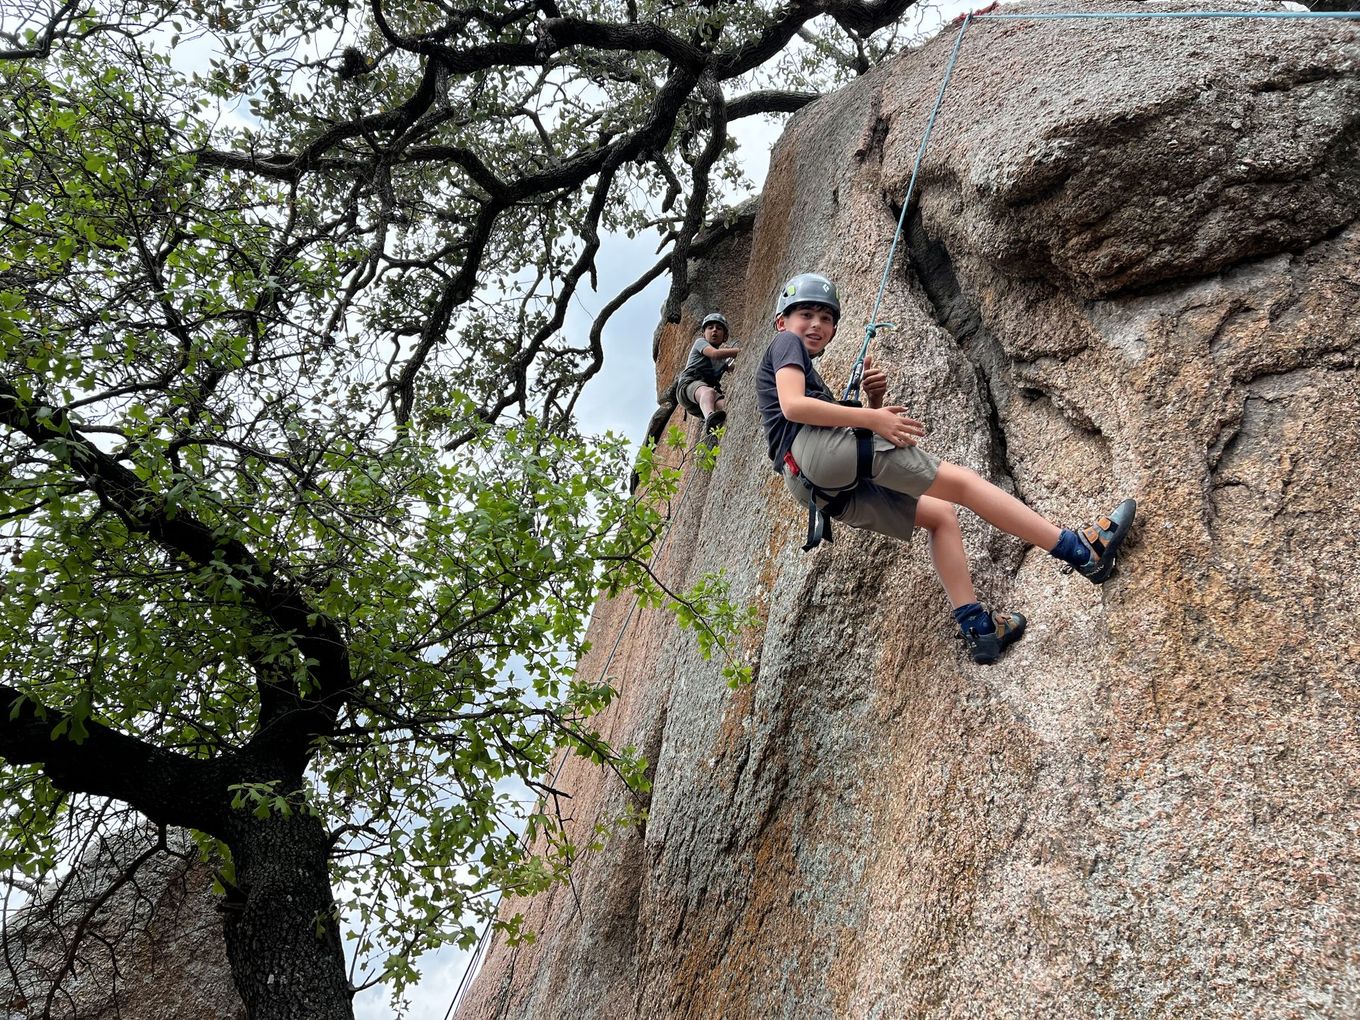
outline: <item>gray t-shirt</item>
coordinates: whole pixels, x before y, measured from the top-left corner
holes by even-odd
[[[785,418],[780,406],[775,375],[780,369],[791,365],[799,367],[804,373],[804,394],[808,396],[834,403],[836,399],[812,365],[812,361],[798,336],[788,331],[782,331],[776,335],[764,352],[756,372],[756,390],[758,407],[767,437],[769,454],[776,474],[783,470],[783,459],[803,425]]]
[[[683,371],[682,376],[701,380],[709,384],[716,384],[727,369],[731,367],[731,359],[707,357],[704,352],[710,345],[708,341],[701,337],[694,341],[688,361]],[[725,341],[716,348],[727,345]]]

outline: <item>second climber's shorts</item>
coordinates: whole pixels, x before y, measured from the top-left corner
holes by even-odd
[[[697,392],[700,387],[706,386],[712,388],[715,392],[718,399],[725,396],[719,382],[708,382],[702,379],[689,376],[682,376],[677,385],[677,398],[689,413],[699,417],[703,417],[703,412],[698,403]]]

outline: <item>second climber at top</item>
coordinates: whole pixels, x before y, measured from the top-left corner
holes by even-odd
[[[733,359],[739,354],[739,348],[730,343],[728,323],[724,315],[715,311],[705,317],[701,326],[701,335],[693,342],[688,360],[676,383],[676,397],[688,411],[702,418],[705,430],[710,432],[725,422],[726,402],[720,380],[724,373],[731,368]]]
[[[790,278],[777,299],[775,310],[776,335],[765,350],[756,372],[757,400],[775,472],[783,474],[788,491],[809,510],[809,549],[820,539],[821,511],[848,525],[907,540],[917,525],[928,531],[931,560],[950,600],[964,641],[975,663],[993,663],[1025,630],[1025,617],[1015,612],[990,613],[977,601],[954,504],[968,507],[993,526],[1045,550],[1097,584],[1103,584],[1113,573],[1118,549],[1133,521],[1136,503],[1129,498],[1081,531],[1062,529],[971,470],[942,460],[916,446],[926,429],[900,406],[884,406],[887,376],[866,358],[862,383],[869,407],[839,404],[812,364],[835,336],[842,308],[833,282],[810,272]]]

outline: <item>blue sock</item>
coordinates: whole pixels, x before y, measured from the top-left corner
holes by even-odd
[[[1080,538],[1074,530],[1064,529],[1057,544],[1051,551],[1051,555],[1075,567],[1085,566],[1089,561],[1090,557],[1090,549]]]
[[[962,631],[984,634],[995,633],[995,624],[991,616],[979,602],[973,602],[960,607],[954,610],[953,614]]]

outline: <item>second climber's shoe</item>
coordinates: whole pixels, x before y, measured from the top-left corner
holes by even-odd
[[[719,410],[715,410],[704,419],[704,430],[711,433],[725,423],[726,417],[725,411]]]
[[[1020,613],[993,612],[991,616],[996,629],[990,633],[980,633],[971,629],[961,629],[960,636],[974,662],[978,664],[990,664],[996,662],[1007,648],[1023,635],[1026,625],[1026,618]]]
[[[1096,584],[1103,584],[1112,574],[1116,565],[1117,553],[1133,522],[1136,510],[1136,501],[1130,498],[1123,501],[1111,511],[1109,515],[1100,517],[1091,525],[1078,532],[1079,539],[1088,547],[1091,556],[1086,564],[1072,568]]]

